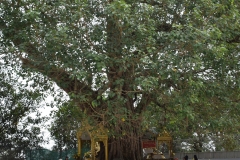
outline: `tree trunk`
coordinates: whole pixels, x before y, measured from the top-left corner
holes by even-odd
[[[133,130],[132,131],[127,133],[125,136],[117,138],[110,138],[109,141],[109,160],[141,160],[143,156],[142,155],[141,138],[140,136],[138,131],[137,133],[136,127],[133,126]]]
[[[108,111],[112,113],[114,118],[108,116],[108,119],[118,119],[113,122],[108,122],[106,123],[113,124],[106,127],[113,132],[112,137],[109,137],[109,160],[141,160],[142,158],[141,135],[142,131],[141,126],[141,120],[139,115],[133,116],[136,112],[134,105],[134,98],[136,98],[127,91],[135,92],[134,88],[130,84],[134,83],[134,79],[132,75],[134,66],[133,68],[130,64],[126,70],[120,66],[124,66],[124,61],[122,58],[122,49],[124,46],[122,40],[122,30],[119,24],[119,20],[114,15],[110,15],[107,19],[107,54],[109,59],[115,60],[107,65],[107,75],[109,82],[109,90],[116,95],[111,99],[114,105],[109,108],[108,106]],[[118,83],[120,79],[122,83]],[[126,116],[126,122],[124,116]],[[114,61],[117,59],[119,61]]]

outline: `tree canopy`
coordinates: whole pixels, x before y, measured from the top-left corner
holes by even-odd
[[[239,79],[240,73],[239,54],[240,44],[240,2],[235,0],[200,0],[196,1],[182,0],[100,0],[58,0],[54,1],[48,0],[26,0],[12,1],[4,0],[0,5],[1,11],[0,20],[1,40],[3,49],[2,54],[10,54],[16,62],[20,63],[27,73],[31,72],[41,76],[33,77],[35,86],[46,87],[46,79],[54,82],[69,95],[71,103],[78,109],[79,117],[86,119],[93,125],[102,124],[109,129],[110,145],[110,158],[141,159],[141,146],[138,142],[143,130],[155,125],[161,129],[165,126],[175,137],[188,137],[195,133],[199,134],[237,133],[239,128],[239,95],[240,83]]]

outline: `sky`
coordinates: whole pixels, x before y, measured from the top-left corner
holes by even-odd
[[[54,100],[54,96],[58,98],[61,96],[61,102],[62,102],[68,99],[67,95],[63,92],[62,96],[58,93],[62,92],[56,84],[52,83],[54,88],[52,91],[48,90],[44,91],[45,97],[40,104],[36,104],[38,108],[36,112],[30,113],[30,115],[25,115],[27,116],[36,117],[37,111],[41,113],[41,117],[45,117],[49,118],[49,120],[40,126],[41,130],[41,134],[42,134],[44,138],[48,143],[43,143],[42,146],[43,147],[47,149],[51,149],[55,143],[54,142],[51,138],[50,131],[49,133],[48,129],[53,121],[53,120],[50,115],[52,111],[56,111],[58,108],[56,107],[60,104],[57,104]],[[4,56],[0,54],[0,72],[4,73],[4,79],[14,86],[12,87],[16,88],[16,92],[20,90],[17,88],[25,88],[33,91],[39,88],[34,88],[34,81],[32,80],[27,78],[25,79],[19,76],[15,69],[16,69],[21,72],[20,66],[19,68],[17,64],[17,66],[12,63],[11,59],[9,59],[10,57],[6,58],[8,59],[10,63],[5,63]],[[19,127],[21,127],[21,123],[20,121]],[[23,122],[25,117],[22,118]],[[0,50],[1,52],[1,48],[0,46]],[[17,68],[13,68],[13,66],[15,67]],[[36,75],[32,75],[33,77]],[[42,86],[37,86],[40,87]]]
[[[43,134],[44,140],[48,141],[48,143],[44,143],[43,142],[42,147],[51,150],[54,145],[55,144],[53,140],[52,138],[51,140],[51,136],[50,133],[47,128],[41,128],[42,131],[40,132]],[[57,107],[52,108],[52,107],[45,105],[43,105],[45,106],[38,109],[41,114],[42,117],[49,117],[49,116],[51,112],[52,111],[56,111],[57,109]],[[54,100],[54,98],[50,96],[46,98],[46,101],[50,103]],[[49,120],[44,124],[48,126],[52,123],[53,119],[49,119]]]
[[[53,121],[53,120],[50,115],[52,111],[56,111],[58,110],[57,105],[60,105],[55,102],[54,103],[54,98],[50,93],[42,103],[41,107],[38,110],[41,114],[42,117],[46,117],[51,118],[46,122],[44,124],[45,126],[50,127],[50,126]],[[47,149],[51,149],[54,145],[55,144],[53,140],[51,137],[50,133],[47,128],[43,127],[41,131],[44,136],[44,140],[48,141],[48,143],[46,143],[42,144],[43,147]],[[63,94],[63,97],[61,97],[62,102],[68,99],[67,95],[65,94]],[[54,86],[55,90],[54,92],[60,92],[59,89],[60,88],[56,85]],[[48,105],[51,104],[53,105]]]

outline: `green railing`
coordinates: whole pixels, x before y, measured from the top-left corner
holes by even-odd
[[[46,149],[36,149],[32,150],[25,150],[25,152],[26,160],[58,160],[60,159],[65,160],[66,156],[67,156],[69,160],[74,160],[73,158],[74,154],[78,153],[77,152],[77,149],[73,149],[58,151],[54,151],[53,149],[53,151]]]

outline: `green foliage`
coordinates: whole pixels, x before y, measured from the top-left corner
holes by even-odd
[[[24,158],[24,154],[22,154],[26,149],[30,149],[34,148],[39,147],[44,140],[42,136],[41,137],[40,125],[44,120],[44,118],[38,117],[37,109],[37,105],[39,105],[39,94],[25,89],[20,86],[16,86],[17,82],[13,83],[14,79],[13,78],[10,82],[6,73],[6,69],[3,69],[1,65],[0,72],[0,103],[1,101],[0,113],[1,117],[0,118],[0,157],[3,159],[19,159],[19,160]],[[35,112],[36,117],[30,116]]]
[[[38,77],[43,77],[54,82],[69,95],[74,107],[79,106],[79,112],[86,112],[91,123],[96,125],[102,122],[110,131],[109,136],[114,138],[126,133],[130,135],[133,152],[137,151],[138,142],[134,141],[134,137],[141,136],[143,127],[156,126],[159,131],[166,126],[173,136],[182,138],[194,137],[194,133],[203,137],[221,131],[227,134],[238,133],[239,123],[239,95],[240,84],[239,77],[240,64],[239,66],[240,5],[239,1],[225,0],[200,0],[196,1],[182,0],[167,0],[163,1],[151,0],[136,0],[70,1],[66,0],[50,1],[5,1],[0,4],[1,11],[0,20],[2,33],[1,37],[4,53],[8,53],[26,69],[25,75],[30,71],[38,73]],[[38,78],[34,78],[39,85],[49,87]],[[128,154],[128,158],[137,159],[138,156]],[[74,115],[77,121],[82,116]],[[116,151],[117,155],[123,155]]]
[[[76,132],[79,126],[79,122],[81,121],[84,114],[79,111],[79,108],[70,103],[65,103],[60,107],[58,111],[56,111],[52,112],[53,122],[50,128],[49,129],[51,136],[55,141],[56,145],[52,147],[54,148],[52,149],[64,149],[62,148],[69,149],[76,148],[77,143],[76,136]]]

